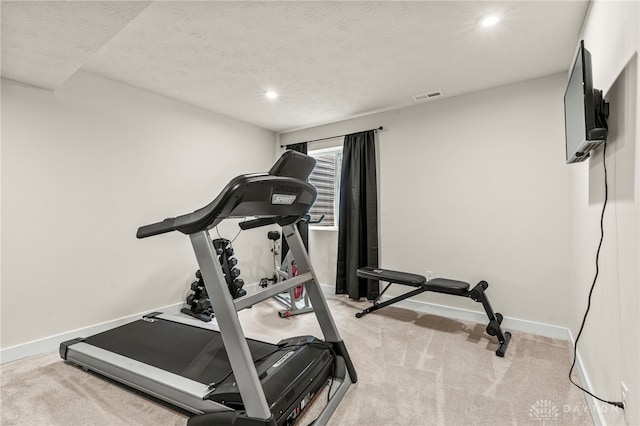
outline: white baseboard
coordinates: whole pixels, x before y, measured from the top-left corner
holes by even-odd
[[[469,321],[483,324],[487,324],[487,314],[483,311],[476,311],[436,304],[427,302],[412,300],[404,300],[393,305],[423,313],[464,321]],[[505,316],[502,325],[505,330],[512,330],[531,333],[556,339],[566,340],[570,339],[569,331],[566,327],[562,327],[548,324],[514,318]],[[384,296],[380,299],[383,301],[393,298],[389,296]]]
[[[600,409],[602,403],[590,395],[585,393],[584,395],[593,419],[595,426],[606,426],[606,421],[603,414]],[[576,358],[575,369],[578,373],[581,381],[582,387],[592,392],[592,385],[583,364],[579,351],[576,351]],[[568,328],[567,330],[572,347],[575,345],[575,340],[571,331]]]
[[[101,323],[48,337],[6,348],[0,349],[0,365],[30,356],[45,353],[51,353],[58,352],[60,343],[76,338],[90,336],[136,320],[148,313],[158,311],[169,313],[173,313],[178,312],[183,305],[183,303],[169,305],[155,310],[149,310],[136,314]]]

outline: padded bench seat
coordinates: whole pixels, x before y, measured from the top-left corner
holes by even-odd
[[[367,267],[362,267],[357,270],[357,276],[359,277],[373,280],[406,285],[416,287],[422,287],[427,291],[456,295],[462,295],[466,293],[470,287],[469,283],[460,281],[442,278],[435,278],[427,281],[425,276],[398,271],[379,268]]]
[[[454,295],[463,295],[469,290],[470,284],[466,282],[442,278],[434,278],[426,283],[425,286],[428,291],[443,293]]]
[[[369,267],[363,267],[358,269],[356,273],[358,277],[369,279],[377,281],[382,281],[401,284],[416,287],[420,287],[426,283],[426,278],[420,275],[386,269]]]

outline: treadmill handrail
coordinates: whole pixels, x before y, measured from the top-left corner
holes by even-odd
[[[144,238],[169,232],[178,231],[187,234],[192,234],[203,230],[210,229],[226,218],[254,216],[273,218],[275,222],[281,225],[287,225],[300,219],[310,208],[317,196],[317,190],[313,185],[306,181],[307,173],[312,172],[309,168],[309,157],[292,156],[288,154],[281,157],[276,164],[287,162],[293,167],[302,159],[303,172],[297,176],[291,176],[290,170],[283,174],[276,174],[281,168],[274,169],[269,173],[247,174],[238,176],[230,181],[215,199],[206,206],[191,213],[183,215],[140,227],[137,232],[137,238]]]

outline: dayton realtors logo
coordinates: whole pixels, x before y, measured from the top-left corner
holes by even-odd
[[[552,401],[546,399],[538,399],[530,407],[528,411],[529,418],[535,421],[540,421],[543,425],[547,422],[556,422],[567,423],[584,422],[586,418],[591,421],[592,411],[597,411],[602,413],[611,412],[617,412],[619,408],[606,405],[601,406],[581,405],[575,405],[565,404],[559,407]]]
[[[561,416],[560,412],[557,407],[552,401],[548,400],[538,400],[529,408],[529,412],[528,414],[531,419],[544,422],[557,420]]]

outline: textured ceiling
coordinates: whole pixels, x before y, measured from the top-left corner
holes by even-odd
[[[2,77],[52,90],[60,85],[89,60],[91,56],[148,6],[149,2],[7,2],[2,1]]]
[[[162,1],[158,2],[20,2],[2,2],[2,76],[49,89],[59,87],[78,68],[276,131],[305,127],[414,104],[412,95],[439,90],[451,96],[568,70],[588,4],[584,1],[521,1],[315,2],[311,1],[271,2]],[[481,17],[490,12],[502,14],[503,21],[488,30],[477,25]],[[263,93],[270,88],[281,94],[276,101],[266,100]]]

